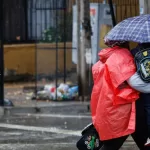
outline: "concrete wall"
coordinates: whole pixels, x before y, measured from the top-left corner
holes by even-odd
[[[46,74],[55,72],[56,64],[56,55],[55,44],[37,44],[39,45],[31,44],[18,44],[16,45],[5,45],[4,48],[4,56],[5,68],[15,70],[17,71],[17,74],[23,74],[27,73],[31,74],[35,74],[36,67],[37,65],[37,72]],[[58,46],[58,69],[61,71],[63,71],[64,65],[64,52],[63,45],[61,42]],[[69,70],[74,67],[76,66],[72,64],[72,51],[71,49],[67,49],[66,58],[67,70]],[[72,46],[72,44],[71,43],[67,43],[67,47],[71,48]]]

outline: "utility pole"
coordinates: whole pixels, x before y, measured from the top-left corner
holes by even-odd
[[[91,73],[92,57],[91,42],[91,38],[92,32],[90,20],[90,1],[88,0],[79,0],[80,2],[80,23],[81,27],[80,36],[80,54],[81,72],[81,83],[82,91],[82,101],[85,101],[85,97],[91,94],[89,90],[92,87],[90,87],[92,84],[91,78],[92,80]]]
[[[4,106],[4,59],[3,44],[3,0],[0,0],[0,106]]]
[[[113,27],[116,25],[116,20],[114,11],[113,4],[112,0],[108,0],[109,5],[112,19]]]
[[[150,0],[139,0],[140,11],[140,15],[145,14],[150,14]]]
[[[81,81],[81,59],[80,58],[81,54],[80,51],[81,53],[80,48],[80,0],[76,0],[77,12],[77,75],[78,81],[79,93],[78,91],[79,95],[79,100],[80,98],[80,97],[82,94],[82,87],[81,84],[82,86]]]

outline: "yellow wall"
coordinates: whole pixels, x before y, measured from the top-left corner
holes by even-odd
[[[4,58],[5,68],[9,69],[13,69],[17,71],[18,74],[29,73],[34,74],[35,72],[35,45],[33,44],[20,44],[22,45],[18,44],[20,45],[5,45],[4,48]]]
[[[35,66],[36,66],[35,63],[37,57],[37,72],[46,74],[49,73],[53,73],[55,72],[56,64],[56,55],[55,44],[37,44],[39,45],[31,44],[21,44],[13,45],[15,44],[11,45],[5,45],[4,48],[4,56],[5,68],[9,69],[13,69],[17,71],[17,74],[23,74],[25,73],[34,74],[36,69]],[[58,54],[58,69],[61,71],[63,71],[64,65],[64,52],[63,47],[64,45],[60,43],[58,46],[59,47]],[[67,50],[66,59],[67,70],[69,70],[73,67],[75,67],[76,66],[72,64],[72,50],[70,49]],[[67,47],[71,48],[72,47],[71,43],[67,43]],[[37,51],[34,50],[38,49],[37,50]]]

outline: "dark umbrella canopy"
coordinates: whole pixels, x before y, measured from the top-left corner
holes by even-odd
[[[149,43],[150,41],[150,14],[145,14],[147,15],[143,15],[126,19],[121,22],[114,27],[105,37],[105,41],[107,44],[107,41],[131,41],[141,43]]]

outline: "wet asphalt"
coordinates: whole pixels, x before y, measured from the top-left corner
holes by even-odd
[[[91,122],[90,113],[87,108],[87,103],[71,102],[66,102],[62,103],[51,103],[51,105],[42,107],[38,106],[38,110],[32,107],[20,108],[6,108],[5,115],[1,117],[0,122],[0,150],[57,150],[77,150],[76,145],[77,140],[80,138],[80,132],[85,126]],[[121,150],[138,150],[131,138],[129,138],[123,146]]]

